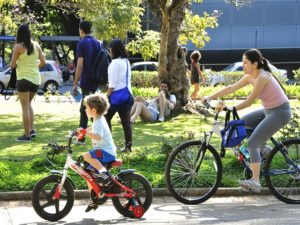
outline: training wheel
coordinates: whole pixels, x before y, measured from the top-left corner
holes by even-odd
[[[141,218],[144,214],[144,210],[143,206],[134,206],[133,211],[134,216],[137,218]]]

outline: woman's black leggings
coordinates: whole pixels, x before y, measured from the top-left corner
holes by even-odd
[[[125,139],[125,145],[130,148],[132,144],[132,126],[130,120],[130,113],[132,105],[131,103],[129,104],[124,105],[120,106],[117,106],[111,105],[105,117],[109,126],[110,130],[112,130],[111,123],[111,121],[116,112],[118,112],[119,116],[120,117],[124,133]]]

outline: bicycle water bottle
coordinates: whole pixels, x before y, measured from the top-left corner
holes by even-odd
[[[239,147],[240,152],[244,155],[245,158],[248,159],[250,158],[250,156],[249,152],[245,146],[246,145],[241,145],[240,149]]]

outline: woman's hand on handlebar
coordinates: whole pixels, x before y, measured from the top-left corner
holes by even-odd
[[[216,105],[215,107],[215,111],[218,112],[220,112],[224,110],[225,111],[227,111],[227,107],[223,101],[221,100],[219,100]]]

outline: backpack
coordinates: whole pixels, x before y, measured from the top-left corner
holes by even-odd
[[[94,81],[97,86],[100,85],[106,85],[108,81],[108,67],[111,62],[111,58],[107,50],[102,48],[101,49],[97,54],[95,60],[93,64],[92,71],[92,76]]]
[[[223,130],[221,130],[222,140],[222,144],[221,144],[223,148],[230,147],[234,147],[242,142],[247,136],[244,120],[240,120],[237,113],[235,108],[233,108],[233,120],[230,120],[230,113],[232,113],[228,110],[226,114],[225,122],[225,126]]]

